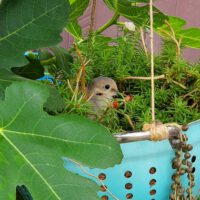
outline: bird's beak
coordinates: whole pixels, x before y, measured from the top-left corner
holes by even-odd
[[[119,98],[120,96],[119,92],[114,89],[112,89],[113,93],[112,97],[115,98]]]
[[[113,92],[117,92],[119,91],[113,88],[111,88],[111,91]]]

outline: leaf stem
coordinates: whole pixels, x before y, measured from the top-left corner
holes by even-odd
[[[180,37],[179,41],[176,37],[175,31],[174,30],[170,23],[166,20],[165,21],[165,22],[169,28],[171,32],[171,34],[165,30],[163,29],[164,30],[160,30],[165,34],[172,39],[176,46],[176,51],[177,57],[180,57],[181,53],[181,47],[180,47],[182,40]]]
[[[120,16],[119,14],[115,13],[113,17],[106,23],[94,32],[97,34],[100,34],[101,33],[109,27],[117,22],[117,21]]]

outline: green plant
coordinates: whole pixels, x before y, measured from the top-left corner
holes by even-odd
[[[5,101],[1,102],[0,111],[1,109],[1,157],[0,161],[1,175],[1,182],[0,193],[2,198],[14,199],[14,190],[17,184],[24,184],[28,186],[35,199],[45,199],[49,197],[53,199],[59,199],[71,196],[77,191],[77,185],[79,186],[79,190],[84,200],[90,194],[95,197],[98,187],[93,183],[66,171],[63,166],[63,162],[62,157],[65,156],[71,159],[77,160],[81,163],[93,167],[106,167],[111,165],[120,160],[120,150],[116,142],[111,137],[104,128],[95,123],[90,122],[86,119],[75,115],[63,115],[51,116],[43,111],[43,105],[48,97],[49,89],[39,84],[23,82],[13,84],[7,88],[5,96]],[[102,156],[103,160],[100,159],[96,162],[93,161],[97,154]],[[62,185],[66,186],[65,190]],[[12,100],[15,96],[15,101]],[[110,157],[114,158],[111,161]],[[107,141],[106,143],[101,141]],[[107,152],[101,154],[101,152]]]
[[[114,15],[106,24],[90,33],[89,37],[84,38],[77,19],[82,15],[90,0],[58,0],[40,1],[18,0],[14,1],[4,0],[0,4],[0,58],[1,62],[0,71],[0,92],[1,96],[0,107],[0,167],[1,171],[0,180],[0,196],[4,199],[14,199],[15,185],[20,184],[26,184],[35,199],[97,199],[98,186],[90,181],[64,170],[62,157],[66,156],[83,164],[92,167],[106,168],[120,162],[122,157],[119,146],[107,129],[117,132],[132,129],[140,129],[144,121],[150,121],[150,88],[148,80],[131,81],[126,78],[132,76],[149,76],[149,55],[144,47],[144,43],[139,41],[140,32],[148,28],[149,22],[147,0],[130,1],[126,0],[104,0],[105,4],[114,11]],[[181,29],[183,24],[182,20],[166,16],[155,7],[155,30],[161,34],[167,41],[163,47],[163,53],[156,58],[156,75],[165,74],[165,78],[156,82],[157,116],[161,121],[168,122],[169,118],[181,123],[199,118],[199,63],[192,67],[179,57],[179,49],[183,46],[193,47],[198,29],[193,29],[193,35]],[[112,77],[119,82],[119,88],[122,92],[118,109],[111,107],[106,111],[104,119],[100,116],[97,120],[106,126],[106,128],[99,124],[84,117],[92,114],[87,99],[85,84],[95,77],[101,75]],[[121,15],[134,22],[138,28],[134,34],[128,31],[124,31],[124,35],[115,39],[99,35],[110,26],[117,25],[124,30],[124,24],[118,20]],[[64,49],[56,46],[61,39],[59,35],[64,27],[73,35],[76,41],[75,47],[70,49],[70,53]],[[34,80],[45,75],[50,78],[41,82]],[[134,96],[127,101],[127,95]],[[23,53],[29,51],[24,58]],[[73,196],[76,192],[80,196]],[[179,39],[185,36],[184,41]],[[95,159],[97,154],[100,159]],[[138,2],[143,4],[138,6]],[[197,42],[194,47],[198,47]]]
[[[19,184],[25,184],[29,189],[34,199],[97,199],[98,186],[94,183],[65,170],[63,166],[63,162],[62,157],[66,156],[83,164],[93,167],[101,167],[105,168],[120,162],[122,155],[119,146],[105,128],[100,125],[85,118],[74,115],[67,115],[60,114],[65,107],[64,101],[60,96],[57,90],[50,84],[46,85],[36,81],[30,80],[43,76],[45,66],[50,65],[52,70],[56,68],[63,71],[68,70],[68,64],[65,69],[63,63],[69,63],[70,58],[65,51],[56,47],[52,47],[50,53],[41,48],[39,61],[36,54],[30,54],[24,58],[23,53],[28,50],[55,45],[62,39],[58,36],[66,24],[69,13],[69,4],[67,0],[45,1],[25,1],[18,0],[14,2],[9,0],[1,1],[0,10],[1,19],[0,22],[2,28],[0,32],[1,71],[0,76],[1,105],[0,152],[0,165],[1,171],[0,180],[0,196],[4,199],[15,199],[15,187]],[[95,162],[97,153],[101,158]],[[75,198],[74,196],[77,191],[80,196]],[[58,75],[56,70],[54,75]]]
[[[115,109],[111,107],[103,114],[103,119],[99,118],[101,122],[114,133],[125,131],[133,129],[133,125],[128,122],[131,120],[135,129],[140,130],[145,122],[151,122],[150,97],[151,93],[150,82],[149,80],[137,80],[137,78],[150,77],[149,61],[149,57],[143,49],[139,36],[137,33],[125,35],[116,39],[109,38],[105,38],[102,36],[93,36],[92,41],[91,52],[87,48],[91,41],[86,42],[79,45],[80,50],[83,56],[86,60],[90,60],[89,64],[86,68],[87,73],[85,78],[88,82],[93,78],[101,75],[111,77],[118,82],[119,89],[123,94],[118,100],[120,104],[119,108]],[[176,52],[176,47],[172,41],[165,40],[162,47],[161,54],[155,57],[155,72],[157,76],[161,75],[159,80],[156,80],[156,111],[157,119],[165,123],[171,121],[183,124],[199,119],[200,115],[199,108],[199,87],[200,67],[199,63],[194,64],[190,64],[180,57],[177,57]],[[80,60],[76,56],[73,64],[74,74],[71,79],[74,79],[80,67]],[[128,95],[133,96],[132,100],[125,102],[124,98]]]

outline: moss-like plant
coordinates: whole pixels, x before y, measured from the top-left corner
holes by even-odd
[[[117,99],[119,106],[118,108],[109,107],[98,120],[114,133],[131,130],[137,130],[141,129],[144,122],[151,122],[151,114],[150,101],[151,95],[150,80],[143,80],[143,77],[150,77],[149,56],[144,50],[138,32],[131,34],[129,33],[115,39],[110,38],[106,38],[102,36],[93,36],[87,41],[78,45],[83,58],[87,61],[89,61],[86,67],[86,76],[85,78],[87,83],[97,76],[105,76],[110,77],[117,81],[121,94],[121,98]],[[171,122],[176,122],[181,124],[185,124],[200,118],[200,105],[199,101],[200,91],[199,81],[200,75],[200,63],[190,64],[183,58],[177,55],[175,44],[171,41],[165,40],[162,46],[160,54],[155,56],[155,72],[156,76],[160,76],[155,85],[156,113],[156,118],[164,123]],[[65,85],[65,90],[64,94],[67,105],[71,108],[70,113],[73,109],[75,113],[79,110],[79,114],[87,114],[91,111],[79,99],[79,106],[70,104],[70,100],[66,94],[70,94],[69,85]],[[81,66],[80,58],[74,50],[75,59],[71,67],[73,72],[69,77],[65,77],[69,83],[76,83],[76,78]],[[128,101],[126,101],[126,96],[133,97]],[[84,94],[80,91],[79,96]],[[84,107],[86,112],[82,112]],[[87,50],[90,45],[90,51]],[[84,98],[78,97],[84,101]]]

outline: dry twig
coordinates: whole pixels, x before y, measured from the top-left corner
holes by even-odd
[[[148,56],[147,48],[145,42],[144,36],[144,32],[142,28],[140,28],[140,34],[142,43],[146,56]]]
[[[85,78],[86,74],[86,65],[91,61],[89,60],[86,62],[84,62],[82,55],[76,44],[74,44],[74,46],[76,50],[76,51],[81,63],[81,66],[79,71],[77,75],[76,84],[75,90],[73,95],[72,98],[73,101],[74,97],[78,94],[79,88],[79,84],[81,80],[81,90],[85,95],[87,99],[88,93],[86,86]]]
[[[130,77],[126,77],[122,79],[122,81],[127,80],[151,80],[151,77],[140,77],[128,76]],[[165,75],[159,75],[161,76],[156,76],[155,75],[154,80],[165,79]]]
[[[95,23],[95,19],[96,9],[97,0],[93,0],[92,3],[92,9],[91,13],[90,24],[89,33],[91,34],[93,31]]]

